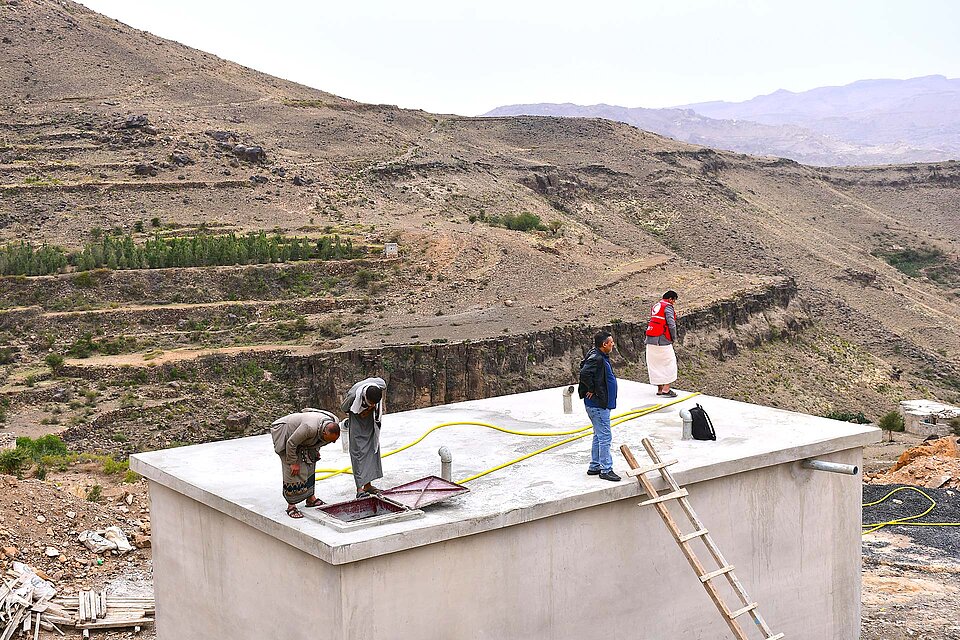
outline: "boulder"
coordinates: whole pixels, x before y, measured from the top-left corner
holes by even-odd
[[[179,166],[185,166],[190,165],[196,162],[188,155],[184,151],[176,150],[170,154],[170,160],[174,165]]]
[[[150,124],[147,115],[129,115],[122,126],[126,129],[147,127]]]
[[[134,173],[137,175],[154,177],[158,175],[159,169],[156,164],[150,163],[140,163],[135,166]]]
[[[54,389],[51,395],[51,400],[55,402],[61,403],[65,403],[69,402],[72,398],[72,390],[68,387],[65,386]]]
[[[233,153],[239,158],[248,162],[260,162],[266,159],[265,150],[259,146],[247,146],[240,144],[233,146]]]
[[[242,432],[250,425],[253,416],[248,412],[240,412],[226,417],[224,421],[226,429],[231,432],[237,433]]]
[[[233,140],[237,140],[239,136],[235,133],[228,131],[223,131],[209,130],[204,133],[220,143],[226,143]]]

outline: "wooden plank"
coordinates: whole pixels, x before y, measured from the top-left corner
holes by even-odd
[[[86,620],[84,603],[85,599],[83,596],[83,592],[82,590],[78,592],[78,622],[82,622]]]
[[[770,636],[765,640],[780,640],[784,638],[786,634],[780,633],[774,636]]]
[[[90,622],[78,625],[77,628],[86,631],[90,630],[124,628],[145,625],[153,622],[153,620],[148,618],[143,618],[135,619],[131,618],[129,619],[103,620],[94,622]]]
[[[679,499],[688,496],[688,493],[686,489],[681,489],[667,494],[659,495],[656,497],[639,503],[639,506],[644,506],[656,504],[671,500]]]
[[[640,466],[636,469],[629,469],[625,472],[627,476],[635,477],[646,474],[651,471],[658,470],[674,464],[678,464],[678,460],[670,460],[670,461],[654,464]]]
[[[736,611],[729,614],[729,617],[732,619],[738,617],[743,614],[753,610],[758,607],[758,603],[754,602]]]
[[[700,581],[705,582],[719,576],[730,572],[734,570],[734,566],[730,565],[700,576]]]
[[[684,543],[701,536],[704,536],[708,534],[708,530],[704,529],[700,529],[702,530],[695,531],[691,533],[680,536],[678,541],[681,543]]]

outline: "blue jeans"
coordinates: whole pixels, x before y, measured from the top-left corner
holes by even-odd
[[[611,471],[613,463],[610,450],[612,438],[610,419],[610,410],[592,407],[586,407],[586,411],[592,423],[594,432],[592,444],[590,470],[599,470],[604,472]]]

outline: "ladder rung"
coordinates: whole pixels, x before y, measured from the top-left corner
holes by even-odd
[[[628,469],[625,474],[632,477],[643,475],[651,471],[661,469],[674,464],[678,464],[678,460],[672,460],[655,464],[641,466],[635,469]]]
[[[781,633],[778,634],[774,636],[770,636],[764,640],[780,640],[785,637],[785,634]]]
[[[687,490],[682,488],[677,491],[668,494],[664,494],[652,499],[639,503],[639,506],[644,506],[681,498],[689,496]]]
[[[682,535],[678,538],[679,543],[683,543],[698,537],[708,535],[708,529],[701,529],[688,534]]]
[[[731,572],[735,569],[733,565],[729,565],[722,568],[712,572],[700,576],[701,583],[705,583],[710,580],[721,575]]]
[[[728,615],[731,620],[736,618],[743,614],[748,612],[758,607],[758,603],[752,603]]]

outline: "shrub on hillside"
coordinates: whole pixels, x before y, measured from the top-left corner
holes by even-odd
[[[846,422],[850,422],[858,424],[869,424],[870,420],[866,417],[862,411],[854,413],[840,410],[832,410],[822,416],[827,418]]]
[[[16,439],[16,450],[22,451],[31,460],[38,461],[47,456],[64,456],[68,453],[66,445],[58,435],[49,434],[36,439],[32,439],[28,437],[20,437]]]

